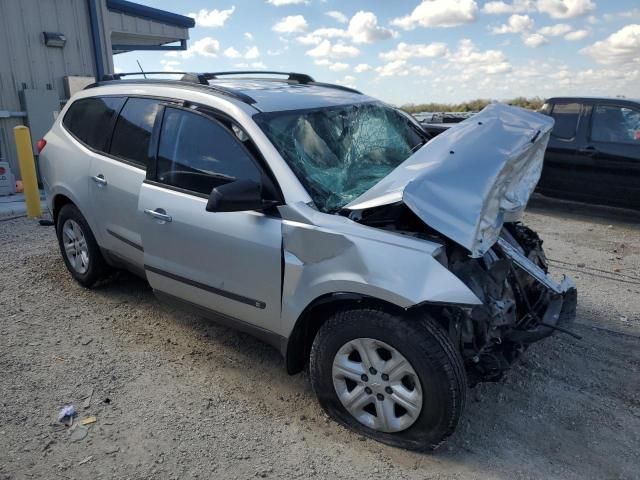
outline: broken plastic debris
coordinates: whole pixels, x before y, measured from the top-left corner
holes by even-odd
[[[60,411],[58,417],[58,421],[61,422],[65,423],[69,422],[72,423],[72,420],[77,414],[75,407],[72,405],[65,405]]]
[[[73,430],[70,435],[69,440],[72,442],[76,442],[82,440],[87,436],[88,432],[89,429],[86,427],[81,425],[77,425]]]
[[[91,406],[90,405],[94,389],[92,387],[87,396],[83,401],[82,407],[86,410],[87,409]]]
[[[86,425],[94,423],[98,420],[97,419],[95,416],[90,416],[81,420],[81,425]]]

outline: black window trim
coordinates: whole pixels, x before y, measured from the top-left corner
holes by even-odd
[[[220,125],[244,151],[253,163],[260,174],[262,186],[271,189],[279,204],[284,204],[282,192],[276,180],[263,157],[259,159],[241,142],[236,138],[234,133],[216,117],[229,121],[246,131],[229,116],[210,106],[186,101],[181,104],[173,104],[161,103],[159,111],[155,121],[150,142],[150,156],[145,183],[181,193],[207,199],[210,195],[161,182],[157,178],[157,166],[160,138],[166,107],[195,114]],[[252,138],[247,134],[252,142]]]
[[[609,101],[596,101],[591,106],[591,113],[588,127],[587,138],[589,143],[595,142],[600,143],[615,145],[627,145],[634,146],[635,144],[631,142],[617,142],[602,140],[594,140],[592,136],[593,128],[593,124],[595,113],[595,109],[599,106],[609,107],[626,108],[630,110],[634,110],[640,113],[640,107],[634,107],[630,105]]]
[[[555,134],[551,131],[551,136],[558,140],[566,142],[574,142],[578,136],[578,132],[580,131],[582,119],[584,115],[586,106],[585,104],[576,100],[569,100],[565,101],[553,102],[549,115],[555,120],[555,117],[553,115],[555,110],[558,105],[564,105],[575,104],[579,106],[579,110],[577,116],[576,126],[572,137],[562,137]]]
[[[116,94],[105,94],[86,97],[81,98],[74,101],[65,113],[61,123],[65,131],[86,148],[94,153],[131,166],[143,171],[148,170],[149,164],[144,166],[137,162],[114,155],[107,151],[96,149],[86,144],[70,131],[64,124],[64,118],[73,104],[86,99],[109,97],[123,98],[124,101],[111,122],[106,140],[106,150],[110,150],[117,120],[122,110],[130,98],[136,98],[158,100],[158,104],[182,105],[186,101],[173,98],[154,96],[156,95],[138,95]],[[153,137],[153,130],[150,139],[150,147]]]
[[[121,98],[124,100],[119,108],[111,120],[109,125],[104,147],[106,151],[110,148],[111,140],[117,119],[119,116],[122,109],[127,102],[128,96],[121,94],[110,94],[106,95],[98,95],[80,98],[71,103],[67,109],[61,121],[61,124],[64,130],[75,140],[83,146],[94,153],[101,155],[110,156],[108,152],[92,147],[76,136],[65,124],[65,120],[71,109],[74,105],[83,101],[88,100],[104,98],[108,97],[111,98]]]
[[[155,120],[152,130],[150,138],[149,148],[147,152],[148,156],[146,165],[142,165],[138,162],[115,155],[110,153],[117,120],[130,99],[140,99],[157,100],[159,105],[175,102],[176,105],[180,105],[184,102],[181,100],[167,98],[150,95],[124,95],[125,101],[122,106],[116,117],[116,121],[113,123],[108,140],[108,152],[102,153],[107,157],[144,171],[148,171],[150,165],[152,160],[151,152],[152,142],[155,125]],[[156,120],[159,115],[159,111],[156,116]]]

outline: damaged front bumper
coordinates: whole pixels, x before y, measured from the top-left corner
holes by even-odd
[[[541,241],[534,232],[520,224],[510,224],[503,232],[493,248],[480,259],[471,259],[467,256],[459,255],[450,259],[450,268],[481,300],[483,304],[455,312],[458,339],[461,353],[469,372],[471,381],[489,381],[498,379],[529,345],[546,337],[558,330],[566,332],[575,316],[577,301],[577,290],[573,280],[565,276],[558,282],[546,272],[547,265]]]
[[[575,282],[564,274],[560,282],[555,281],[552,277],[541,268],[533,262],[504,238],[499,238],[497,243],[505,255],[511,259],[517,266],[526,272],[538,282],[552,292],[548,306],[540,319],[541,338],[550,335],[556,327],[565,328],[574,320],[577,306],[577,290]]]

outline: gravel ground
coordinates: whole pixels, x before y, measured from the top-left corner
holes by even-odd
[[[267,478],[548,479],[640,479],[640,225],[589,218],[571,213],[534,210],[525,220],[542,234],[555,272],[568,271],[578,282],[580,297],[576,330],[583,340],[557,335],[533,346],[501,383],[483,384],[470,391],[468,406],[456,433],[434,454],[418,454],[387,447],[349,432],[328,419],[317,405],[305,375],[287,376],[279,353],[255,339],[158,303],[145,282],[125,273],[97,290],[85,290],[70,279],[58,252],[53,230],[24,219],[0,222],[0,479],[63,478]],[[92,415],[98,417],[81,440],[79,427],[72,431],[57,424],[57,410],[70,402],[80,410],[79,419]]]

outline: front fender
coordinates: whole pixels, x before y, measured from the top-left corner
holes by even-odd
[[[284,273],[282,303],[282,334],[288,337],[301,313],[317,298],[336,292],[348,292],[378,299],[405,309],[424,302],[476,305],[482,303],[475,294],[459,279],[435,259],[433,255],[440,248],[437,244],[364,227],[373,231],[371,237],[340,231],[294,222],[283,222]]]

